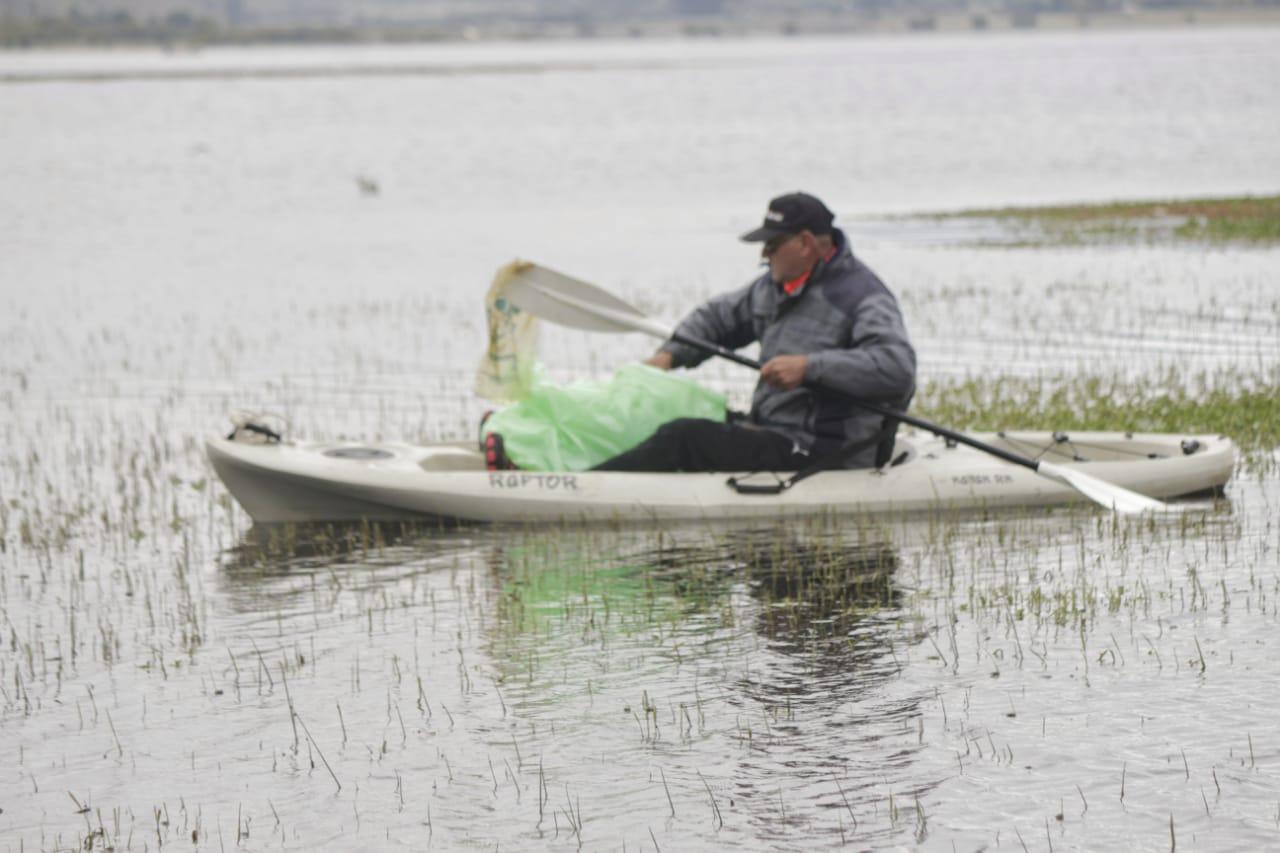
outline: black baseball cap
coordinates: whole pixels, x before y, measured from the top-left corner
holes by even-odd
[[[765,242],[778,236],[798,233],[807,230],[816,235],[831,234],[834,215],[817,197],[801,192],[795,192],[776,197],[770,201],[763,224],[758,228],[742,235],[740,239],[746,242]]]

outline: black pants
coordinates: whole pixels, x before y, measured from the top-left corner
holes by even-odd
[[[606,471],[683,471],[688,472],[711,471],[794,471],[805,467],[811,460],[808,454],[794,452],[794,442],[779,433],[746,425],[683,417],[664,424],[651,437],[634,448],[597,465],[593,470]]]

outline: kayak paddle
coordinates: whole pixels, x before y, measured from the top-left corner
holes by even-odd
[[[519,262],[515,274],[506,286],[506,293],[511,302],[533,315],[559,325],[591,331],[614,332],[641,332],[663,340],[670,339],[759,371],[762,366],[759,362],[712,343],[680,334],[645,315],[626,302],[596,286],[531,262]],[[849,398],[859,408],[909,424],[925,431],[989,454],[1069,486],[1096,503],[1122,514],[1149,512],[1171,513],[1184,511],[1189,507],[1169,504],[1107,482],[1077,469],[1030,458],[992,445],[910,414],[860,400]],[[848,395],[820,383],[805,381],[807,387]]]

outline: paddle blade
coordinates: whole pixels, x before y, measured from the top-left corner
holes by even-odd
[[[596,286],[531,262],[521,261],[515,264],[513,274],[506,284],[506,294],[512,302],[528,313],[559,325],[591,331],[612,332],[641,332],[665,339],[670,336],[670,330],[650,319],[626,302]]]
[[[1038,472],[1057,480],[1075,489],[1092,500],[1121,514],[1157,513],[1162,514],[1172,514],[1186,511],[1186,506],[1166,503],[1110,483],[1076,469],[1041,461],[1037,467]]]
[[[485,298],[485,310],[489,341],[488,346],[478,365],[474,386],[477,395],[493,401],[518,401],[529,395],[535,382],[538,332],[539,325],[535,316],[514,307],[506,292],[507,284],[519,266],[519,262],[513,262],[499,269]]]

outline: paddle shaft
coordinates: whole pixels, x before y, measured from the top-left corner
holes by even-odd
[[[894,410],[855,398],[846,393],[822,384],[806,380],[801,384],[810,389],[838,393],[847,398],[849,402],[859,408],[906,423],[952,441],[978,449],[1006,461],[1035,471],[1039,471],[1039,462],[1002,449],[904,412]],[[763,369],[760,362],[713,343],[676,332],[670,335],[672,340],[729,360],[757,371]]]

